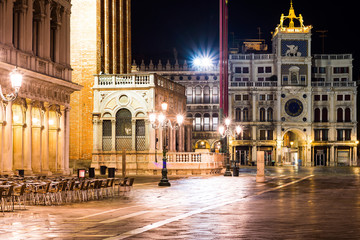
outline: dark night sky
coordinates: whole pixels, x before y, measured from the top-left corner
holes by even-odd
[[[214,55],[218,53],[219,13],[219,0],[132,0],[132,44],[133,58],[139,62],[142,59],[152,59],[156,61],[160,58],[174,60],[174,47],[179,54],[179,59],[186,59],[190,60],[199,49],[203,52],[209,52]],[[359,28],[359,15],[356,1],[352,0],[334,1],[316,0],[293,0],[296,15],[303,14],[304,24],[313,26],[312,35],[312,53],[321,53],[321,40],[316,30],[329,30],[325,39],[325,53],[352,53],[354,58],[354,74],[357,80],[359,74],[360,46],[359,39],[356,35]],[[262,38],[266,39],[267,44],[271,47],[271,33],[279,23],[281,13],[288,15],[291,0],[278,0],[274,1],[264,0],[251,1],[229,0],[229,32],[233,32],[239,39],[258,38],[258,27],[261,27]]]

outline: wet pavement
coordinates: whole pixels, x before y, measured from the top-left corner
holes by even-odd
[[[172,187],[157,187],[159,177],[138,177],[130,196],[56,206],[30,206],[25,210],[18,210],[0,215],[0,239],[167,239],[360,239],[360,179],[359,168],[300,168],[267,168],[267,183],[256,183],[254,168],[248,168],[241,173],[239,177],[209,176],[190,176],[182,178],[170,179]]]

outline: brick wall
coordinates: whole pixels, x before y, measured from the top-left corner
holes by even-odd
[[[94,77],[93,76],[96,72],[96,0],[72,0],[71,19],[71,65],[73,69],[72,77],[73,81],[83,86],[82,90],[71,95],[71,105],[72,109],[70,113],[70,166],[78,165],[82,162],[91,161],[93,142],[92,116],[93,106],[93,93],[92,89]]]

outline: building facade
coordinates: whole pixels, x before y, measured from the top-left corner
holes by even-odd
[[[24,169],[25,174],[41,174],[45,175],[69,173],[69,151],[70,95],[75,91],[79,91],[81,86],[71,81],[70,51],[70,12],[71,6],[70,1],[63,1],[31,0],[23,1],[1,0],[0,5],[0,83],[5,95],[14,91],[9,83],[9,73],[16,68],[23,76],[23,82],[17,99],[13,102],[2,101],[0,105],[0,130],[1,136],[0,149],[0,174],[12,174]]]
[[[239,136],[230,140],[230,147],[231,159],[242,165],[252,165],[256,164],[257,151],[265,151],[265,164],[270,165],[289,165],[300,164],[304,166],[357,166],[357,121],[356,116],[357,86],[352,77],[352,54],[326,55],[311,55],[311,26],[305,26],[301,15],[296,15],[292,4],[288,16],[283,14],[272,38],[272,53],[231,53],[229,57],[229,116],[234,124],[240,124],[244,130]],[[147,66],[143,63],[133,68],[141,72],[153,71],[185,86],[187,99],[187,116],[193,120],[193,139],[191,143],[193,150],[206,149],[210,151],[216,151],[220,144],[217,128],[220,123],[218,116],[218,73],[216,65],[211,71],[201,71],[186,64],[179,66],[177,60],[173,66],[168,61],[166,65],[159,63],[155,66],[152,62]],[[263,42],[252,43],[251,51],[258,48],[254,45],[259,44],[258,49],[264,50]]]
[[[186,121],[176,129],[176,114],[185,115],[186,107],[185,89],[182,85],[175,83],[168,79],[156,74],[149,74],[97,75],[95,78],[94,91],[93,131],[94,139],[93,157],[91,166],[98,170],[102,166],[112,167],[121,170],[123,167],[122,163],[126,162],[126,171],[130,174],[159,174],[162,165],[153,164],[159,160],[161,163],[161,157],[164,146],[169,153],[190,151],[185,146],[186,139],[190,141],[192,128]],[[149,121],[149,114],[153,112],[160,114],[162,112],[161,105],[164,101],[168,103],[168,110],[164,114],[171,123],[172,127],[162,128],[156,122],[156,126]]]
[[[70,163],[72,168],[87,167],[91,164],[93,147],[93,123],[94,93],[93,89],[94,83],[94,76],[101,73],[106,74],[125,74],[130,72],[131,64],[131,0],[87,0],[85,5],[83,0],[72,0],[71,31],[71,64],[74,70],[72,75],[73,81],[85,87],[82,90],[73,94],[71,101],[71,106],[73,110],[71,114],[70,153]]]

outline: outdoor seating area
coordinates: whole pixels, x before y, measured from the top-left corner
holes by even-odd
[[[26,205],[58,205],[77,202],[82,202],[94,200],[99,200],[114,197],[126,196],[131,190],[135,179],[126,177],[124,178],[92,178],[62,177],[32,176],[27,177],[13,176],[0,176],[0,192],[1,202],[0,209],[2,213],[7,212],[26,209]]]

